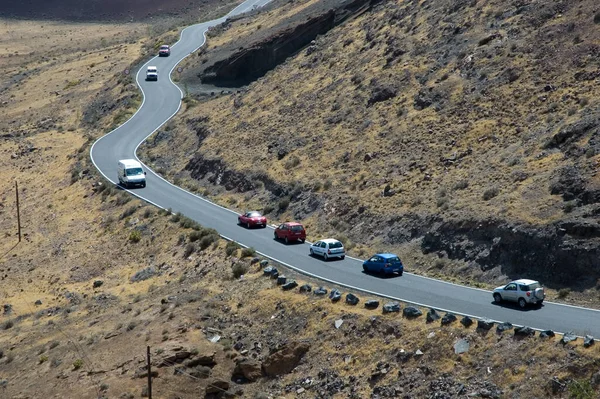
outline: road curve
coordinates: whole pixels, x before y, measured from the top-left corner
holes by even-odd
[[[132,194],[159,207],[182,213],[205,226],[214,228],[224,237],[245,246],[254,248],[261,254],[305,274],[350,288],[440,310],[524,326],[542,330],[549,329],[559,332],[573,332],[581,336],[588,334],[600,337],[600,311],[553,303],[545,303],[541,309],[520,310],[512,306],[500,306],[493,304],[490,292],[406,273],[402,277],[382,278],[362,273],[361,260],[346,257],[345,261],[325,261],[308,256],[308,244],[287,245],[274,241],[272,228],[249,230],[237,225],[237,214],[169,183],[147,167],[147,187],[128,191]],[[92,162],[104,177],[113,183],[117,182],[117,159],[136,158],[137,147],[179,111],[183,92],[170,80],[170,75],[177,64],[204,44],[207,28],[224,22],[226,18],[266,4],[270,0],[248,0],[241,4],[224,17],[188,27],[182,31],[180,40],[172,46],[170,57],[155,57],[142,66],[135,78],[143,94],[143,101],[138,111],[127,122],[95,142],[90,151]],[[147,65],[157,65],[160,79],[156,82],[146,82],[144,78]],[[409,271],[411,265],[405,265]]]

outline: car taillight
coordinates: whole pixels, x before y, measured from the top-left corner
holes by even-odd
[[[527,292],[526,293],[526,294],[528,297],[531,296],[531,292],[529,291]]]
[[[331,254],[331,250],[328,250],[328,254]]]

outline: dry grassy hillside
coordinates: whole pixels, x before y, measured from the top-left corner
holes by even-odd
[[[600,160],[598,93],[600,34],[600,16],[594,1],[566,2],[474,1],[444,0],[440,1],[384,1],[317,39],[314,43],[241,92],[207,101],[185,112],[184,117],[156,136],[157,151],[148,150],[148,158],[164,171],[180,169],[171,176],[181,182],[191,177],[189,187],[204,186],[230,207],[266,209],[272,219],[302,219],[309,227],[312,238],[337,234],[361,257],[376,249],[394,249],[410,260],[410,269],[492,283],[524,275],[540,279],[552,286],[595,291],[600,273],[599,181],[598,169]],[[230,42],[249,47],[262,45],[252,32],[261,31],[306,8],[310,2],[293,2],[258,19],[234,21],[209,41],[209,52],[186,62],[190,70]],[[196,83],[192,72],[184,83],[190,87]],[[434,256],[422,260],[420,252]]]

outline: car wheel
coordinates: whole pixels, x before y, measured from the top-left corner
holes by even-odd
[[[274,239],[277,240],[280,238],[278,237],[276,232],[274,232]]]
[[[313,253],[312,247],[309,251],[310,256],[314,256],[314,251]]]
[[[500,294],[496,293],[494,295],[493,293],[494,302],[496,303],[500,303],[502,302],[502,298]]]
[[[289,244],[289,242],[288,237],[285,237],[284,242],[285,240],[285,244]]]
[[[144,188],[146,187],[146,183],[143,183],[141,187]]]
[[[363,265],[363,270],[364,272],[368,272],[368,269],[366,265]]]
[[[341,258],[342,260],[345,259],[345,255],[342,255]]]
[[[324,252],[323,257],[326,262],[328,260],[328,256],[327,253],[325,253]]]
[[[401,276],[403,275],[403,272],[399,272],[398,275]]]
[[[248,222],[247,221],[246,226],[249,230],[251,227],[250,223]]]
[[[527,303],[524,298],[519,298],[518,303],[520,308],[525,308],[527,304]]]
[[[305,242],[305,239],[302,239],[300,240],[302,244],[303,243]]]

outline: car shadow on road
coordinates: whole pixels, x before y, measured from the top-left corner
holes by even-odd
[[[273,238],[274,241],[280,243],[284,245],[291,245],[289,246],[297,245],[301,245],[305,243],[298,240],[293,241],[289,241],[287,244],[284,240],[281,239]]]
[[[491,301],[491,304],[495,306],[511,309],[527,312],[529,311],[533,311],[538,310],[544,307],[544,304],[538,305],[529,305],[524,308],[522,308],[517,304],[519,303],[508,302],[504,302],[498,303],[494,301]]]
[[[325,259],[325,258],[322,257],[314,254],[309,253],[309,256],[315,259],[318,259],[325,262],[335,262],[342,261],[345,259],[337,258],[339,257]]]
[[[390,279],[402,277],[401,275],[397,274],[374,273],[372,272],[364,271],[363,269],[362,273],[366,275],[378,278],[383,280],[386,279]]]

